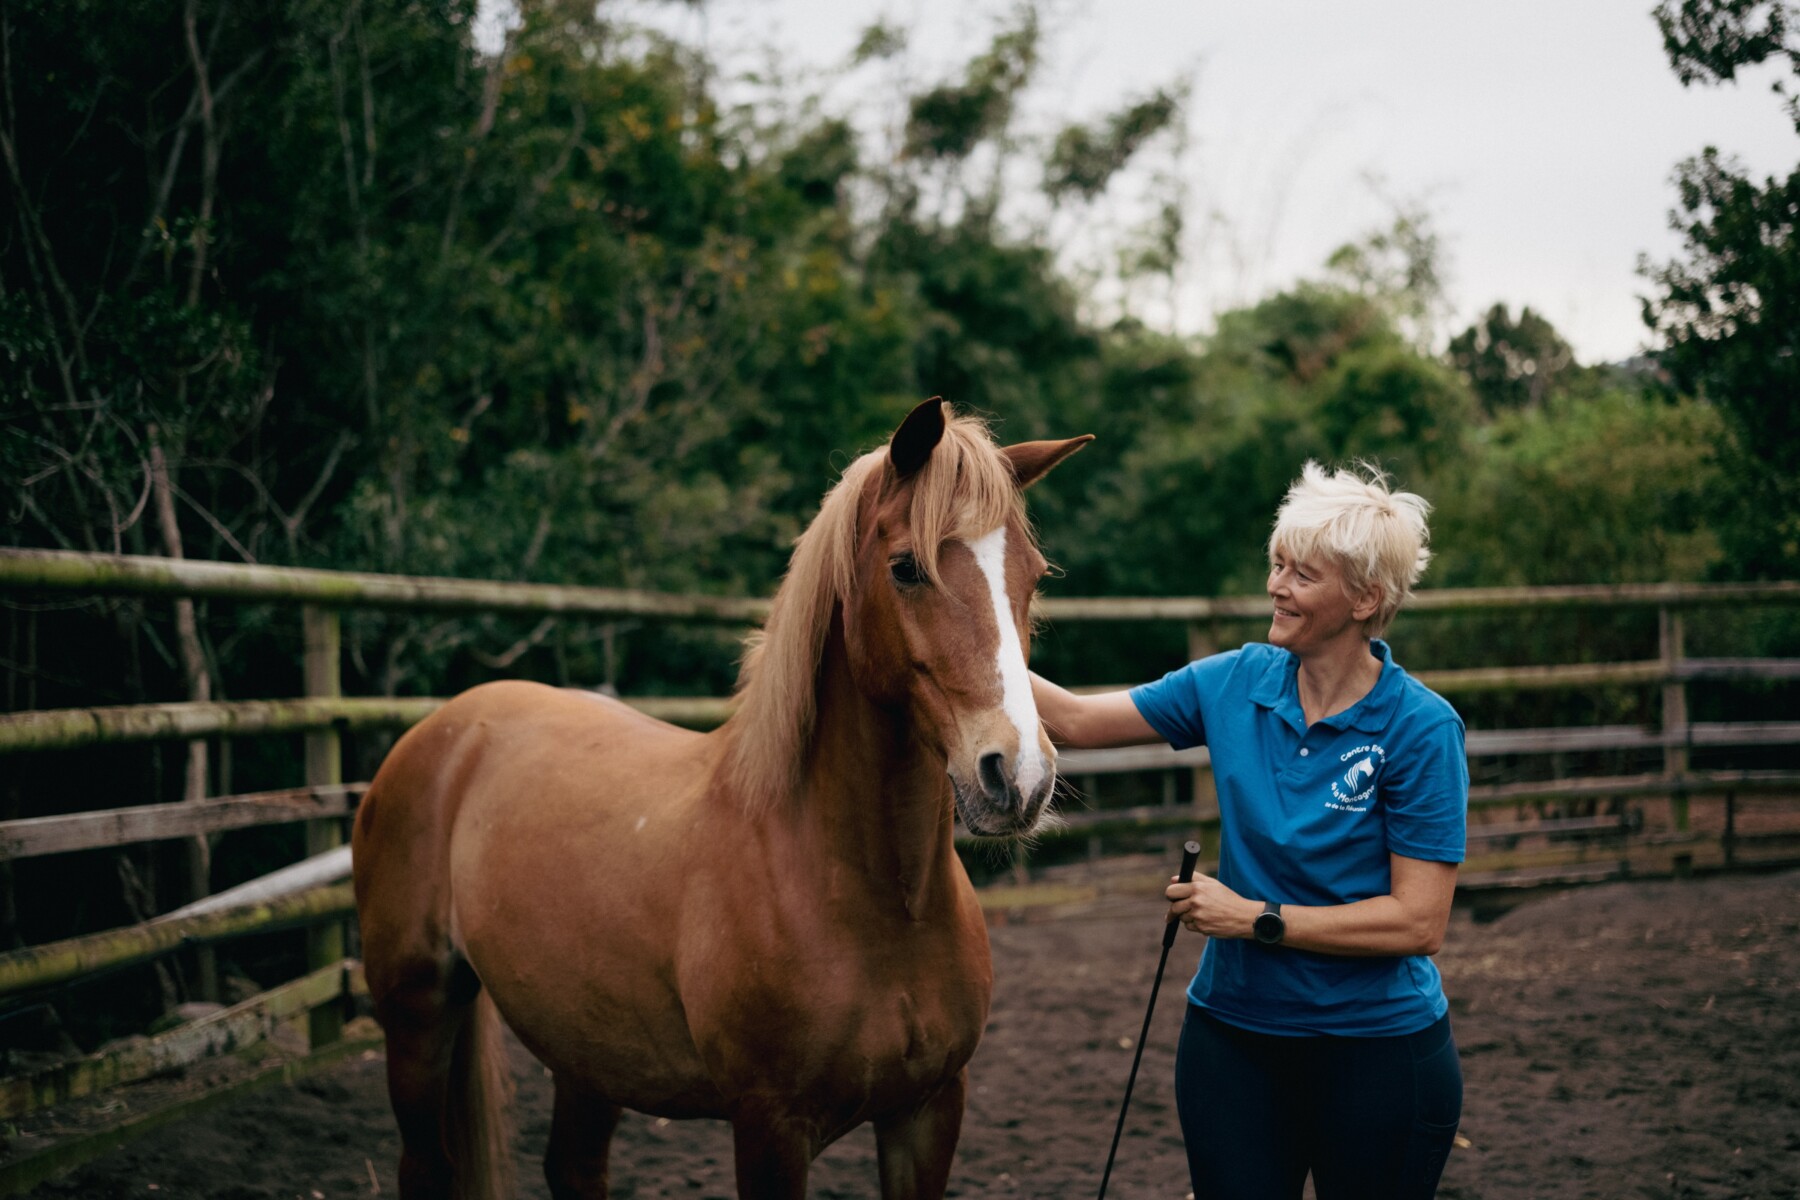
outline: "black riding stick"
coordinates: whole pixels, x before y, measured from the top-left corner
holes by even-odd
[[[1166,921],[1161,954],[1153,982],[1142,1030],[1136,1046],[1134,1058],[1099,1191],[1099,1200],[1104,1200],[1144,1047],[1149,1031],[1157,995],[1169,955],[1178,933],[1179,923],[1173,919]],[[1187,882],[1191,880],[1201,849],[1198,842],[1190,840],[1184,843],[1182,861],[1178,877],[1180,882]]]

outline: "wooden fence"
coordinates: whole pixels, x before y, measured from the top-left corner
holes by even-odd
[[[343,843],[345,825],[365,785],[343,780],[339,734],[360,729],[400,729],[415,722],[443,701],[342,696],[340,614],[351,609],[524,614],[586,620],[645,619],[745,626],[767,615],[765,600],[671,595],[643,591],[419,578],[48,551],[0,550],[0,594],[223,598],[301,607],[304,696],[256,701],[153,704],[0,714],[0,756],[135,741],[304,733],[306,765],[300,786],[264,793],[0,822],[0,861],[216,833],[255,825],[304,822],[308,855],[327,855]],[[1737,831],[1739,804],[1754,796],[1800,794],[1800,771],[1692,770],[1689,752],[1700,747],[1800,747],[1800,721],[1690,722],[1686,686],[1697,680],[1800,680],[1800,660],[1687,657],[1683,621],[1694,611],[1730,606],[1800,604],[1800,583],[1456,590],[1420,592],[1407,611],[1419,614],[1637,608],[1658,613],[1659,654],[1645,660],[1416,672],[1445,696],[1640,685],[1661,687],[1661,725],[1469,731],[1470,757],[1600,750],[1653,751],[1662,761],[1654,773],[1481,786],[1472,797],[1470,885],[1600,877],[1659,853],[1676,874],[1691,867],[1700,846],[1729,865],[1742,860],[1751,836]],[[106,971],[188,947],[283,927],[309,929],[308,973],[302,978],[148,1044],[0,1081],[0,1121],[265,1036],[281,1024],[303,1024],[316,1060],[342,1054],[341,1017],[359,978],[343,939],[352,904],[346,884],[328,883],[299,892],[160,917],[145,924],[0,954],[0,1009]],[[1191,803],[1175,803],[1171,785],[1161,805],[1073,812],[1060,836],[1090,839],[1160,831],[1197,831],[1213,846],[1217,831],[1206,752],[1145,748],[1065,754],[1062,772],[1086,783],[1123,772],[1192,773]],[[1216,650],[1226,626],[1267,614],[1264,597],[1215,599],[1050,599],[1043,607],[1052,622],[1180,622],[1194,657]],[[628,700],[649,714],[690,727],[712,727],[726,715],[723,698],[693,697]],[[0,1162],[0,1195],[69,1166],[67,1153]],[[1690,824],[1690,799],[1722,798],[1723,829],[1701,834]],[[1666,818],[1652,822],[1617,801],[1630,796],[1666,802]],[[996,888],[990,902],[1003,907],[1026,902],[1020,893]]]

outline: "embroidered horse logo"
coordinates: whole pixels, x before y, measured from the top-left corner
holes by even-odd
[[[1365,757],[1353,765],[1344,775],[1345,783],[1352,792],[1358,789],[1365,778],[1372,778],[1375,771],[1375,766],[1372,757]]]

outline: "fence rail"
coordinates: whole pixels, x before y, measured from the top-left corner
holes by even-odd
[[[201,801],[145,805],[0,822],[0,861],[207,834],[264,825],[345,817],[352,812],[367,784],[308,787],[220,797]]]
[[[637,617],[743,624],[762,620],[769,606],[766,599],[683,595],[640,590],[388,575],[142,556],[98,555],[63,551],[0,549],[0,588],[94,595],[162,596],[284,602],[335,608],[371,608],[402,611],[495,612],[565,615],[599,619]]]
[[[747,624],[767,616],[768,599],[685,595],[640,590],[392,575],[79,552],[0,548],[0,588],[100,595],[180,596],[309,604],[338,608],[554,614],[592,618],[640,617]],[[1800,580],[1733,584],[1671,583],[1422,590],[1409,599],[1407,612],[1436,613],[1544,609],[1641,607],[1686,609],[1751,604],[1800,603]],[[1196,621],[1261,618],[1269,613],[1266,597],[1148,597],[1048,598],[1044,610],[1052,619],[1079,621]]]
[[[238,1050],[268,1039],[275,1028],[320,1006],[338,1002],[360,985],[360,963],[343,959],[218,1012],[146,1040],[131,1039],[92,1055],[0,1080],[0,1121],[180,1068],[207,1057]]]
[[[203,737],[404,728],[416,723],[446,702],[440,697],[400,698],[318,697],[309,699],[225,702],[183,702],[0,714],[0,753],[34,750],[67,750],[96,745]],[[729,700],[709,697],[644,697],[626,701],[651,716],[691,728],[711,728],[722,722],[729,711]]]
[[[218,942],[251,933],[308,926],[349,916],[355,908],[349,885],[339,885],[257,904],[189,917],[165,916],[137,925],[25,948],[0,954],[0,997],[51,987],[88,975],[151,960],[181,946]]]

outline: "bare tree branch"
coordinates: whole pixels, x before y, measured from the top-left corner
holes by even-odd
[[[199,636],[195,602],[187,596],[175,600],[177,638],[190,701],[207,702],[212,698],[212,674]],[[184,558],[181,536],[173,498],[175,489],[156,427],[149,430],[149,451],[157,514],[167,556],[176,559]],[[205,835],[185,839],[188,896],[197,899],[209,893],[211,846]],[[202,801],[208,793],[209,744],[203,737],[188,741],[184,796],[186,802]],[[211,954],[198,954],[199,990],[210,999],[216,992],[216,962]]]
[[[171,484],[171,489],[176,497],[180,499],[198,515],[247,563],[257,563],[257,557],[239,542],[228,528],[190,494],[178,486]]]
[[[377,132],[373,86],[370,60],[362,17],[361,4],[359,0],[352,8],[351,20],[355,31],[358,54],[359,78],[361,89],[364,155],[362,184],[365,190],[373,188],[377,153]]]
[[[510,51],[513,32],[509,27],[501,51],[489,60],[483,84],[482,108],[472,131],[471,142],[465,153],[447,205],[440,245],[440,267],[446,263],[452,247],[463,194],[473,169],[475,158],[474,148],[486,139],[495,122],[507,57]]]
[[[570,133],[559,149],[556,160],[549,168],[533,177],[530,187],[523,192],[510,217],[479,251],[478,257],[484,260],[492,256],[514,236],[522,220],[533,212],[538,202],[548,191],[556,179],[564,173],[575,149],[583,142],[586,129],[585,108],[577,102],[572,105],[573,111]]]
[[[202,164],[201,197],[198,216],[193,235],[194,243],[187,295],[187,305],[197,305],[207,263],[211,224],[216,198],[220,142],[206,60],[199,46],[197,0],[187,0],[184,15],[184,34],[190,62],[195,74],[202,134]],[[216,20],[215,30],[225,22],[222,12]]]
[[[149,229],[165,227],[167,209],[185,150],[188,133],[198,118],[199,106],[199,93],[197,89],[190,97],[185,111],[174,127],[174,139],[157,184],[149,213],[144,222],[132,263],[125,276],[125,287],[133,283],[155,244],[148,235]],[[264,56],[266,52],[260,48],[254,51],[221,82],[214,92],[215,105],[225,99],[235,87]],[[215,23],[212,36],[215,40],[223,21]],[[148,140],[153,143],[160,136],[153,132]],[[213,43],[209,40],[209,58]]]
[[[468,650],[476,660],[493,669],[507,669],[528,651],[541,643],[556,627],[557,622],[554,617],[546,617],[528,634],[498,655],[490,655],[472,646]]]

